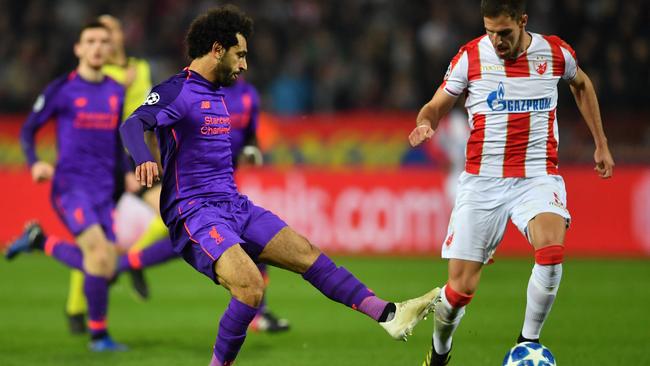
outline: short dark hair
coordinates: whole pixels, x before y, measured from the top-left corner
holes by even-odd
[[[187,33],[185,40],[187,47],[187,54],[191,60],[202,56],[211,51],[214,43],[217,42],[226,50],[238,43],[236,36],[239,32],[246,40],[253,33],[253,22],[251,18],[246,15],[234,5],[226,5],[225,6],[217,7],[198,17],[193,21]]]
[[[88,29],[100,28],[104,29],[108,32],[110,33],[110,30],[103,24],[97,20],[96,19],[87,22],[81,27],[78,33],[80,39],[83,32]]]
[[[525,12],[526,4],[526,0],[481,0],[481,13],[483,17],[487,17],[492,18],[497,17],[501,15],[505,15],[509,16],[513,19],[518,20]]]

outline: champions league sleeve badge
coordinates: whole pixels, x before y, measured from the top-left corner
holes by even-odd
[[[148,95],[143,104],[144,105],[152,105],[156,104],[160,100],[160,96],[158,93],[154,92],[153,92]]]

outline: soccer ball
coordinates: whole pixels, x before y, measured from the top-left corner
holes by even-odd
[[[548,348],[538,343],[528,342],[524,342],[516,345],[509,350],[503,361],[502,366],[556,366],[555,358]]]

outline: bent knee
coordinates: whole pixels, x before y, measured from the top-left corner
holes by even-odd
[[[84,263],[84,271],[88,274],[99,277],[102,277],[106,279],[110,279],[114,277],[115,273],[115,266],[110,264],[104,260],[99,262],[88,262]]]
[[[264,281],[261,275],[258,272],[257,276],[246,276],[249,277],[229,286],[230,291],[233,296],[242,302],[253,307],[258,307],[261,303],[264,295],[265,287]]]
[[[546,246],[553,245],[563,244],[566,233],[567,225],[567,220],[563,217],[553,214],[540,214],[528,223],[528,239],[534,247],[538,249]]]
[[[115,273],[116,264],[114,258],[107,254],[101,253],[99,254],[92,254],[87,256],[84,260],[83,266],[85,271],[89,274],[96,276],[103,277],[109,279],[113,277]]]
[[[550,246],[558,245],[562,246],[564,239],[564,233],[555,233],[549,232],[541,235],[538,234],[532,241],[533,248],[539,249]]]

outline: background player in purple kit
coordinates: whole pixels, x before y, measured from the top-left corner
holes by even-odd
[[[117,258],[113,243],[114,239],[112,214],[114,207],[113,198],[115,170],[126,172],[124,152],[118,134],[124,95],[123,87],[102,73],[101,69],[107,59],[110,47],[108,30],[101,23],[93,22],[83,27],[73,51],[80,61],[76,70],[53,81],[38,98],[21,132],[21,143],[29,164],[34,181],[39,182],[52,179],[51,199],[53,207],[71,233],[79,247],[52,237],[46,237],[38,224],[29,224],[23,235],[11,245],[6,255],[9,260],[23,251],[39,248],[67,265],[85,271],[84,292],[88,301],[88,325],[91,337],[90,349],[96,351],[108,351],[125,350],[124,346],[113,341],[109,335],[107,328],[108,280],[114,276]],[[49,163],[38,160],[35,151],[35,134],[51,117],[56,119],[58,158],[55,170]],[[132,173],[125,173],[126,187],[138,188]],[[79,249],[84,253],[81,260]]]
[[[274,265],[297,273],[331,299],[364,313],[375,320],[395,339],[406,339],[414,327],[431,309],[439,293],[437,288],[418,298],[400,303],[387,302],[379,298],[345,268],[336,266],[326,255],[290,228],[273,213],[255,205],[246,197],[238,193],[234,180],[231,148],[231,123],[220,87],[232,84],[246,68],[247,38],[252,33],[252,20],[231,5],[212,10],[194,20],[186,37],[191,66],[153,89],[145,102],[120,128],[124,142],[136,163],[136,178],[144,185],[151,186],[159,177],[158,168],[143,139],[144,130],[156,129],[163,160],[164,172],[161,199],[161,214],[169,229],[174,248],[191,266],[228,290],[233,296],[221,320],[210,365],[232,365],[245,339],[247,328],[257,313],[264,291],[264,281],[253,260]]]

